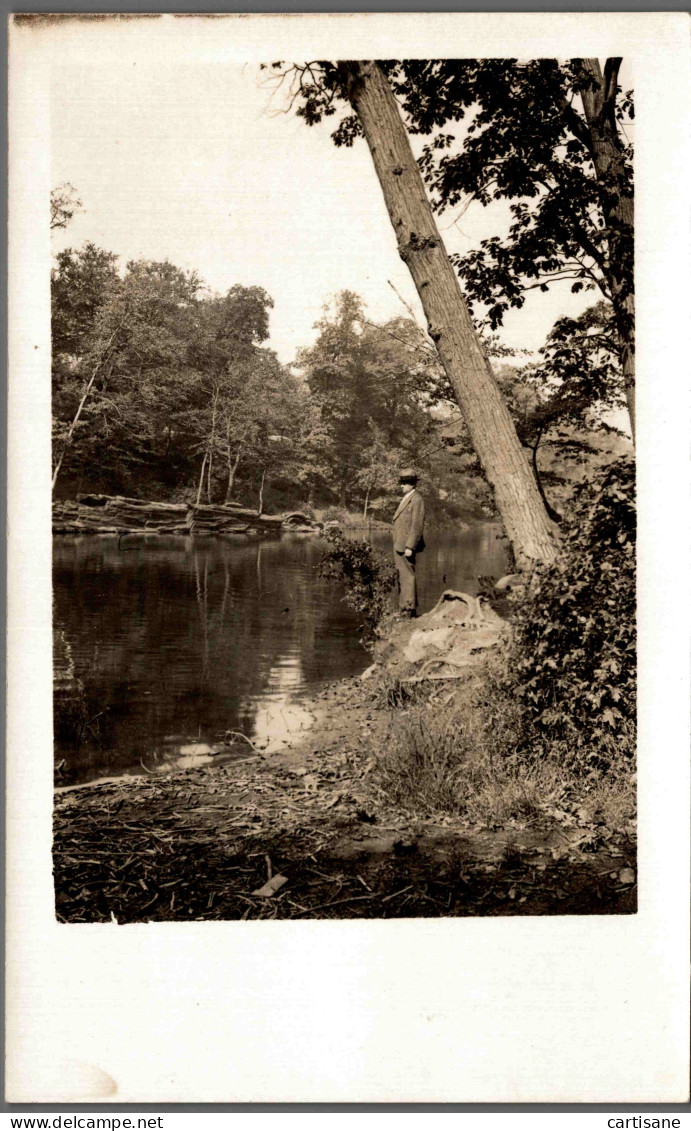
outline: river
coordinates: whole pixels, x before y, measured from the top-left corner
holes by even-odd
[[[345,605],[341,588],[317,576],[323,543],[310,536],[290,535],[271,541],[136,535],[127,537],[59,536],[54,539],[53,572],[56,784],[64,786],[132,773],[161,773],[175,766],[201,765],[218,760],[223,735],[236,730],[271,752],[311,722],[305,701],[328,681],[359,674],[371,661],[358,641],[358,617]],[[505,542],[495,524],[480,524],[460,533],[429,531],[428,548],[417,562],[421,612],[432,607],[445,587],[477,592],[477,577],[506,573]],[[231,734],[234,754],[251,753],[249,745]],[[391,537],[384,531],[373,533],[372,541],[388,550]]]

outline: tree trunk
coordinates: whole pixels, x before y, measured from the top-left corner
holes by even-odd
[[[212,502],[211,485],[211,476],[213,453],[213,449],[210,447],[207,468],[207,500],[210,506]]]
[[[603,212],[607,229],[608,254],[605,271],[613,305],[628,408],[633,438],[635,443],[635,317],[633,277],[634,196],[622,192],[624,182],[624,156],[616,124],[615,103],[620,58],[607,59],[604,76],[597,58],[584,58],[579,61],[594,82],[593,87],[580,93],[589,133],[591,154],[598,183],[603,192]]]
[[[367,489],[366,494],[363,513],[363,518],[367,519],[366,518],[370,493],[370,486],[368,485]]]
[[[347,507],[347,476],[345,473],[340,483],[339,498],[339,506],[344,509]]]
[[[557,551],[556,534],[547,515],[525,453],[471,321],[456,276],[443,245],[394,95],[382,71],[374,61],[342,63],[349,76],[349,98],[365,133],[398,244],[399,254],[409,268],[428,321],[428,328],[467,425],[475,449],[490,484],[519,568],[529,567],[531,563],[553,561]]]
[[[240,460],[240,453],[238,452],[233,462],[231,462],[230,451],[228,451],[228,478],[225,499],[225,505],[229,504],[232,498],[234,488],[235,476]]]
[[[214,391],[212,406],[212,417],[211,434],[209,442],[209,456],[207,472],[207,499],[210,506],[212,502],[211,479],[214,446],[215,442],[217,407],[219,394],[219,390],[217,387]]]
[[[265,467],[262,471],[261,483],[260,483],[257,515],[261,516],[263,512],[263,499],[264,487],[266,472]]]
[[[85,403],[93,386],[95,379],[99,372],[105,360],[107,352],[115,338],[117,331],[116,329],[112,334],[102,354],[92,372],[86,385],[80,402],[65,439],[61,453],[53,473],[51,490],[53,490],[66,453],[71,444],[74,431],[82,412]]]
[[[548,515],[553,522],[560,523],[563,521],[562,515],[557,512],[551,505],[545,493],[540,474],[537,458],[539,439],[538,441],[532,448],[532,465],[538,489]]]
[[[203,486],[204,478],[204,474],[207,462],[208,453],[205,452],[202,464],[200,475],[197,495],[196,502],[196,506],[200,506],[201,495]]]

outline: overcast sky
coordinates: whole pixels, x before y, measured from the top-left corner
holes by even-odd
[[[51,99],[52,183],[72,182],[87,209],[63,232],[55,232],[54,251],[89,240],[120,255],[123,265],[130,258],[168,259],[184,269],[196,269],[211,289],[223,292],[235,283],[264,286],[274,300],[270,343],[284,362],[291,361],[297,348],[314,340],[313,326],[327,298],[348,287],[362,296],[373,320],[406,313],[389,280],[422,317],[412,281],[400,258],[366,143],[360,139],[352,149],[337,149],[329,139],[335,120],[310,129],[292,114],[279,113],[285,97],[273,95],[256,63],[163,64],[152,53],[151,62],[53,66]],[[558,315],[579,313],[599,295],[573,295],[564,283],[547,294],[531,293],[522,310],[508,314],[502,336],[508,345],[532,351],[538,348]],[[485,208],[473,203],[458,221],[454,212],[438,220],[448,250],[463,252],[477,246],[481,238],[505,232],[510,214],[504,203]]]

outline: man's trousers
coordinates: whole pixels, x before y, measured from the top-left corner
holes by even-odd
[[[401,612],[417,612],[417,593],[415,569],[415,554],[407,558],[404,552],[394,551],[394,558],[398,574],[399,590],[399,608]]]

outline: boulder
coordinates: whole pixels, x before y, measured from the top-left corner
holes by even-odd
[[[415,619],[394,621],[375,646],[375,659],[404,683],[417,682],[427,679],[456,679],[472,670],[483,653],[497,646],[509,631],[509,625],[492,608],[481,599],[459,591],[446,590],[431,611]]]

